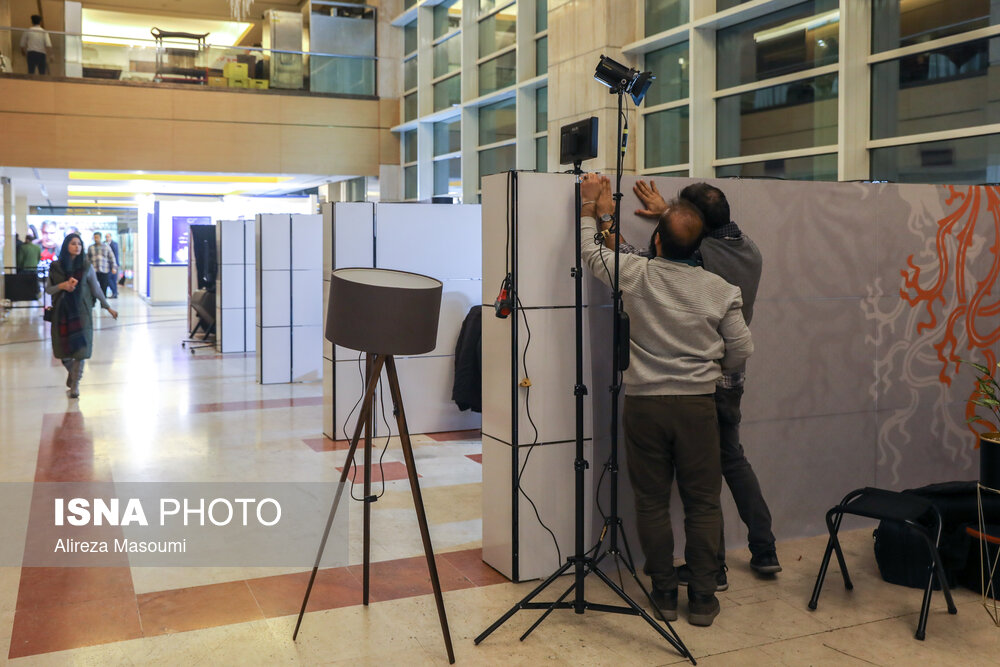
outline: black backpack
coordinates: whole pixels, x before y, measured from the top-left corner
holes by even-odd
[[[980,586],[979,543],[966,532],[966,526],[979,527],[976,481],[941,483],[904,491],[928,499],[938,509],[942,519],[939,553],[948,583],[950,588],[959,583],[970,585],[973,573],[975,581],[974,589],[978,591]],[[930,561],[921,537],[906,525],[891,521],[882,521],[874,532],[874,552],[881,576],[887,582],[920,589],[926,586]],[[982,499],[986,523],[1000,524],[1000,496],[985,492]],[[931,516],[919,520],[926,526],[932,525]],[[940,588],[935,581],[935,590]]]

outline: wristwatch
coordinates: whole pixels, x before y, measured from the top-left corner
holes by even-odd
[[[607,224],[609,224],[613,221],[613,217],[611,214],[605,213],[606,214],[602,214],[599,218],[600,222]]]

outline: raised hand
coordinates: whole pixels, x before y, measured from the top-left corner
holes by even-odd
[[[659,192],[654,182],[651,179],[648,184],[642,180],[638,180],[633,187],[633,191],[644,208],[636,209],[636,215],[649,218],[659,218],[667,208],[667,203]]]

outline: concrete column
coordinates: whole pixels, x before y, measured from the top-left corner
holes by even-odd
[[[589,171],[613,172],[616,164],[617,122],[617,97],[609,94],[609,89],[594,80],[593,74],[601,54],[634,68],[638,62],[622,53],[623,46],[637,39],[638,12],[642,4],[615,0],[567,0],[561,3],[549,0],[549,94],[548,131],[550,139],[550,153],[558,151],[559,129],[563,125],[592,116],[598,116],[600,127],[599,155],[596,159],[585,162],[583,168]],[[629,99],[627,108],[628,123],[632,133],[624,167],[625,173],[634,173],[636,164],[635,130],[639,121]],[[550,171],[557,170],[557,165],[550,164]]]
[[[0,182],[2,186],[3,234],[2,263],[3,267],[15,267],[15,252],[16,246],[14,240],[14,193],[13,186],[9,177],[1,177]],[[0,293],[3,287],[0,286]],[[3,298],[2,292],[0,297]]]
[[[27,196],[16,196],[14,202],[15,232],[20,235],[21,239],[24,240],[28,232],[27,218],[28,210],[28,203]]]
[[[870,162],[866,145],[871,132],[871,118],[869,113],[871,89],[871,69],[867,62],[871,41],[871,0],[842,0],[840,4],[840,23],[838,111],[839,115],[838,132],[838,180],[851,180],[868,179],[870,175]],[[880,69],[879,88],[892,91],[898,89],[898,61]],[[887,95],[886,100],[891,102],[893,108],[880,108],[878,116],[894,128],[897,112],[895,108],[896,95]]]

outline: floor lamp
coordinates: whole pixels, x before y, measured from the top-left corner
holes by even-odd
[[[454,663],[455,659],[437,570],[402,402],[394,356],[423,354],[435,349],[442,291],[441,281],[423,275],[386,269],[346,268],[332,272],[331,277],[325,337],[334,344],[366,353],[366,384],[354,433],[292,638],[297,636],[330,531],[344,491],[362,431],[375,411],[376,391],[383,368],[387,375],[411,491],[449,662]],[[364,511],[363,602],[367,606],[369,597],[369,557],[370,505],[374,499],[371,493],[371,438],[366,436],[364,458]]]

